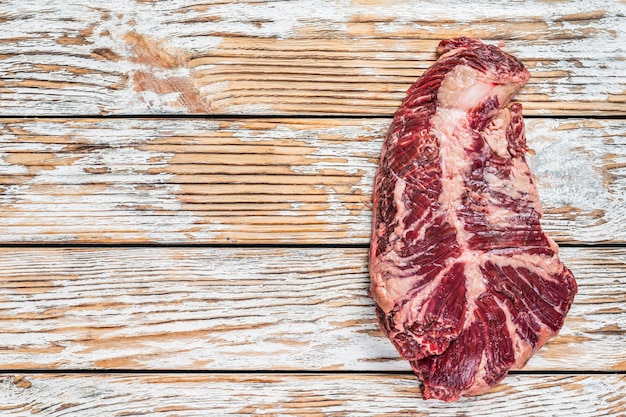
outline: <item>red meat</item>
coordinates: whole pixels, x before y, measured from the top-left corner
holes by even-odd
[[[423,397],[452,401],[464,396],[481,394],[500,382],[511,368],[522,368],[534,352],[559,331],[578,289],[574,277],[558,258],[558,246],[540,228],[541,207],[535,183],[525,158],[526,146],[521,104],[507,104],[530,77],[520,61],[497,47],[472,39],[460,38],[441,41],[438,50],[440,57],[410,88],[388,131],[375,179],[373,198],[373,227],[370,251],[371,294],[375,301],[381,328],[423,382]]]

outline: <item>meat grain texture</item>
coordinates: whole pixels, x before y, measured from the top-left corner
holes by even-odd
[[[438,50],[440,57],[410,88],[388,131],[375,178],[373,201],[373,226],[370,253],[371,294],[374,299],[381,329],[423,382],[422,397],[454,402],[461,397],[482,394],[500,382],[510,370],[522,368],[533,354],[561,329],[578,287],[571,272],[559,259],[557,244],[540,228],[541,206],[533,177],[525,158],[527,150],[521,104],[508,104],[531,76],[519,60],[497,47],[473,39],[460,38],[441,41]]]

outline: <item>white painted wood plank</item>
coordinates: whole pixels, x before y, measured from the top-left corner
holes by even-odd
[[[4,248],[0,253],[0,338],[3,342],[0,369],[119,369],[286,370],[409,371],[409,367],[379,330],[372,301],[368,296],[367,249],[283,248],[123,248],[102,249],[70,248]],[[560,335],[543,347],[531,360],[525,370],[625,371],[626,303],[626,251],[620,248],[562,248],[562,257],[578,279],[580,290]]]
[[[602,416],[623,416],[626,412],[626,401],[623,393],[626,389],[626,377],[622,375],[511,375],[499,386],[481,397],[463,399],[456,403],[421,400],[418,384],[414,377],[406,375],[350,374],[323,374],[319,375],[277,374],[133,375],[100,375],[86,374],[70,375],[0,375],[0,410],[8,416],[29,416],[33,414],[51,417],[66,416],[92,417],[133,415],[168,416],[247,416],[251,415],[294,416],[346,415],[351,416],[427,416],[450,417],[462,415],[470,417],[507,416],[513,417],[578,415],[587,417]]]
[[[3,115],[146,114],[199,113],[236,114],[392,114],[409,86],[434,60],[438,40],[461,35],[479,37],[494,43],[505,40],[507,49],[522,59],[533,73],[532,80],[519,96],[529,114],[626,114],[626,63],[622,47],[626,40],[622,22],[626,7],[623,2],[607,0],[562,2],[536,1],[503,3],[494,8],[493,2],[456,0],[442,7],[440,1],[337,0],[241,1],[201,2],[187,0],[160,2],[133,0],[97,0],[86,3],[55,0],[43,3],[12,0],[1,2],[0,111]]]
[[[7,119],[0,121],[0,242],[150,242],[173,243],[189,242],[282,243],[368,243],[370,231],[370,197],[377,160],[390,119],[295,118],[291,119],[202,120],[192,119]],[[626,121],[607,119],[532,119],[527,120],[528,143],[537,155],[528,158],[535,173],[545,214],[543,221],[546,231],[562,243],[626,242],[626,186]]]

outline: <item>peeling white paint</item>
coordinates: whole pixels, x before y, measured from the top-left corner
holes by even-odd
[[[187,231],[196,227],[197,218],[184,210],[179,198],[180,186],[171,182],[174,175],[158,171],[166,169],[173,153],[142,150],[135,147],[138,143],[148,144],[156,138],[147,125],[138,130],[133,126],[124,126],[123,121],[101,121],[98,129],[90,130],[91,122],[76,122],[72,124],[45,122],[24,123],[20,127],[31,134],[74,138],[79,143],[92,144],[95,149],[76,158],[70,155],[70,162],[62,162],[51,169],[42,169],[32,172],[27,166],[6,163],[7,154],[0,149],[0,172],[7,174],[31,174],[32,178],[27,179],[19,184],[4,186],[0,201],[0,205],[24,213],[30,213],[31,221],[6,215],[0,219],[0,225],[21,231],[24,238],[30,237],[37,240],[82,240],[80,235],[99,232],[102,238],[121,238],[117,233],[124,232],[136,237],[159,240],[166,236],[175,240],[185,240]],[[64,147],[73,145],[69,142],[65,144],[50,145],[35,143],[30,148],[28,143],[19,144],[34,153],[43,146],[55,151],[55,157],[62,161],[68,156]],[[205,226],[203,233],[204,239],[211,239],[216,235]],[[164,212],[176,213],[175,217],[163,215]],[[70,216],[63,216],[64,212],[74,214]],[[3,235],[0,239],[13,239]],[[82,210],[85,214],[77,219]],[[157,170],[148,174],[148,169]],[[96,172],[89,171],[95,166]]]
[[[58,307],[59,299],[69,298],[60,311],[48,320],[38,321],[24,337],[12,339],[6,347],[18,350],[20,346],[43,347],[47,344],[65,347],[61,353],[16,353],[15,362],[46,361],[50,363],[89,367],[100,361],[127,358],[140,361],[150,367],[163,369],[162,358],[171,356],[179,367],[207,358],[213,367],[245,369],[262,356],[272,356],[272,368],[291,368],[296,363],[339,364],[350,367],[368,366],[368,360],[345,349],[344,343],[360,346],[372,339],[368,334],[377,325],[370,319],[349,328],[332,330],[334,320],[361,321],[373,308],[365,293],[353,295],[354,285],[340,285],[344,277],[345,257],[334,256],[326,250],[315,253],[305,250],[294,250],[282,261],[267,250],[250,253],[209,249],[200,254],[189,250],[184,260],[173,258],[168,250],[155,257],[155,251],[138,249],[130,259],[127,250],[105,256],[107,266],[97,267],[98,251],[69,252],[52,265],[28,255],[30,271],[47,271],[58,275],[44,293],[26,294],[10,292],[2,303],[2,308],[11,310],[14,316],[36,316]],[[58,320],[85,324],[84,329],[71,326],[64,331],[52,332],[53,338],[38,338],[38,332],[48,333],[61,324]],[[89,340],[91,329],[98,334],[100,349],[92,350],[90,344],[74,343],[69,339]],[[78,268],[79,277],[62,279],[63,267],[68,262]],[[334,291],[326,292],[328,286],[327,271],[335,271]],[[393,355],[393,348],[382,340],[378,340],[383,355]],[[2,331],[16,330],[23,321],[9,321]],[[172,335],[171,341],[163,337],[151,343],[149,335]],[[0,263],[16,265],[14,258],[0,258]],[[211,335],[213,326],[232,329]],[[306,270],[300,268],[312,257],[317,260]],[[362,267],[361,274],[354,284],[364,288]],[[144,337],[148,342],[133,343],[134,337]],[[332,305],[342,299],[352,301],[345,305]],[[277,290],[282,296],[271,306]],[[331,331],[319,333],[320,326],[329,327]],[[110,340],[129,341],[109,345]],[[200,332],[195,336],[183,336],[189,332]],[[282,262],[287,269],[279,269]],[[110,306],[102,310],[102,303]],[[362,354],[370,355],[366,348]]]
[[[626,219],[626,215],[623,209],[616,209],[626,205],[625,188],[621,183],[615,188],[607,184],[611,177],[624,178],[624,169],[620,167],[626,163],[626,155],[618,149],[626,143],[622,130],[625,125],[620,121],[596,121],[601,127],[586,127],[581,119],[570,119],[567,123],[574,124],[576,128],[565,130],[560,129],[564,122],[560,120],[546,119],[530,123],[527,127],[528,145],[537,155],[527,157],[538,186],[540,198],[545,209],[568,207],[581,211],[574,212],[578,226],[559,231],[571,239],[585,241],[594,227],[605,223],[614,224],[622,224]],[[558,219],[548,220],[544,217],[542,221],[549,230],[555,222],[562,222]],[[616,167],[607,171],[606,152],[610,154],[610,166]],[[595,212],[603,214],[598,216]]]
[[[301,209],[303,205],[303,203],[299,202],[293,202],[289,204],[291,205],[289,210],[280,210],[276,213],[280,216],[288,216],[292,217],[294,216],[298,216]]]

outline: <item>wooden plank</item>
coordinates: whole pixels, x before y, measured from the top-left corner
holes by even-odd
[[[53,369],[290,370],[409,371],[409,367],[378,329],[373,302],[368,296],[367,248],[139,248],[125,247],[104,249],[68,248],[4,248],[0,253],[0,337],[3,342],[0,369]],[[580,290],[560,335],[543,347],[531,360],[525,369],[539,371],[625,371],[626,303],[626,250],[620,248],[564,247],[561,256],[577,277]]]
[[[147,241],[165,243],[368,243],[370,230],[370,192],[381,146],[390,118],[355,119],[343,118],[298,119],[230,119],[4,119],[0,124],[0,242],[87,242],[130,243]],[[626,229],[621,227],[626,219],[626,121],[608,119],[531,119],[527,120],[528,143],[537,155],[528,157],[536,176],[545,214],[543,221],[546,231],[562,243],[626,242]]]
[[[96,0],[88,3],[55,1],[44,4],[11,0],[0,3],[0,20],[2,24],[0,66],[0,112],[4,115],[60,115],[208,113],[217,114],[392,114],[408,87],[434,60],[438,40],[463,35],[482,38],[493,43],[505,40],[507,49],[525,62],[534,77],[519,96],[528,114],[626,114],[626,61],[621,47],[626,41],[626,33],[623,29],[624,2],[606,0],[591,2],[512,2],[493,7],[493,2],[457,0],[443,7],[436,0],[403,2],[384,0],[341,2],[323,0],[195,2],[191,0],[161,1]]]
[[[626,400],[622,393],[626,390],[626,375],[517,375],[506,378],[502,384],[480,397],[463,399],[455,403],[421,400],[417,381],[410,375],[342,374],[300,375],[296,374],[216,374],[190,375],[181,374],[165,375],[96,375],[90,374],[56,375],[52,374],[20,375],[0,375],[0,409],[11,415],[23,416],[27,415],[99,417],[103,415],[198,416],[251,415],[296,416],[342,415],[357,416],[458,416],[459,410],[463,410],[463,416],[556,416],[571,415],[573,409],[578,416],[624,416],[626,412]]]

